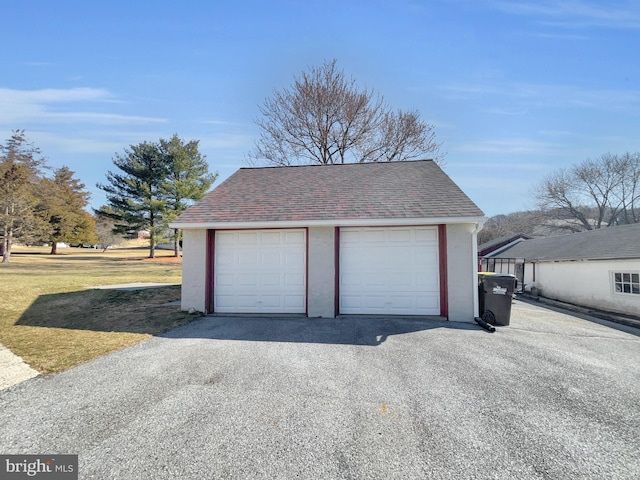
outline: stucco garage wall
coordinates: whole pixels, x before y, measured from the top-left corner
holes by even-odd
[[[308,232],[308,290],[307,297],[309,317],[315,317],[334,318],[335,312],[335,227],[309,227]]]
[[[640,260],[621,260],[615,261],[595,260],[593,261],[559,262],[545,262],[536,264],[536,280],[535,285],[541,289],[541,294],[545,297],[579,305],[628,314],[637,315],[640,310],[640,295],[614,293],[611,277],[613,271],[640,271]],[[530,270],[530,264],[526,265]]]
[[[446,227],[447,241],[447,276],[449,321],[474,322],[474,317],[477,313],[477,258],[475,246],[476,239],[473,233],[476,228],[476,224],[451,224]]]
[[[477,281],[475,243],[475,224],[452,224],[446,226],[447,244],[447,269],[448,317],[450,321],[472,322],[477,313]],[[308,232],[308,283],[307,298],[308,316],[330,318],[335,315],[335,283],[336,279],[335,262],[335,252],[336,240],[334,227],[309,227]],[[183,268],[181,309],[185,310],[194,309],[202,312],[206,311],[206,275],[207,229],[184,229],[183,234]]]
[[[200,312],[205,312],[206,308],[205,299],[206,271],[206,253],[207,231],[203,229],[185,229],[183,232],[183,254],[181,302],[181,309],[187,311],[192,308]]]

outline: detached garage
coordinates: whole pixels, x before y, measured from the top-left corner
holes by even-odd
[[[242,168],[180,216],[172,226],[184,231],[182,305],[183,310],[195,309],[210,314],[300,314],[312,317],[334,317],[338,315],[405,315],[438,316],[451,320],[472,322],[477,313],[476,235],[485,219],[482,212],[432,160],[407,162],[256,168]]]

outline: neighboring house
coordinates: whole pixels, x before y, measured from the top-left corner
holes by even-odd
[[[509,249],[521,242],[533,238],[524,234],[512,234],[497,238],[479,245],[478,250],[478,267],[479,271],[502,273],[508,273],[516,276],[518,280],[516,287],[516,292],[523,293],[524,277],[524,260],[520,258],[495,258],[498,254]]]
[[[476,235],[485,220],[483,213],[432,160],[403,162],[252,168],[242,168],[182,214],[171,226],[183,229],[183,267],[182,308],[212,313],[293,313],[316,317],[334,317],[341,314],[434,315],[457,321],[472,322],[477,313]]]
[[[481,259],[488,256],[494,256],[505,250],[510,248],[524,240],[532,239],[532,237],[522,234],[511,234],[494,239],[478,246],[478,258]]]
[[[495,259],[524,258],[524,282],[526,291],[534,290],[541,296],[587,307],[640,316],[640,224],[632,224],[605,228],[558,236],[526,240],[495,256]]]

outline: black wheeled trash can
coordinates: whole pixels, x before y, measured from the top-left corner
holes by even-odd
[[[505,326],[509,325],[512,301],[513,296],[516,286],[517,278],[513,275],[488,272],[479,272],[478,276],[479,280],[479,310],[482,320],[492,325]]]

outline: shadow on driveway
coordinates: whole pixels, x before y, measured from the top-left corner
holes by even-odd
[[[241,341],[309,343],[318,344],[343,344],[369,346],[381,345],[390,336],[435,329],[475,330],[489,333],[472,324],[449,322],[439,317],[423,317],[417,318],[374,316],[365,317],[357,316],[345,316],[333,319],[297,317],[208,316],[159,336],[169,338],[198,338]]]
[[[167,307],[167,301],[180,299],[180,286],[131,290],[110,290],[92,289],[74,292],[44,295],[39,296],[17,321],[16,325],[110,332],[144,333],[169,338],[196,338],[266,342],[284,342],[330,344],[343,344],[373,346],[380,345],[390,336],[441,328],[485,331],[474,324],[448,322],[443,317],[345,316],[334,319],[310,318],[301,316],[211,315],[194,322],[194,316],[175,308]]]

